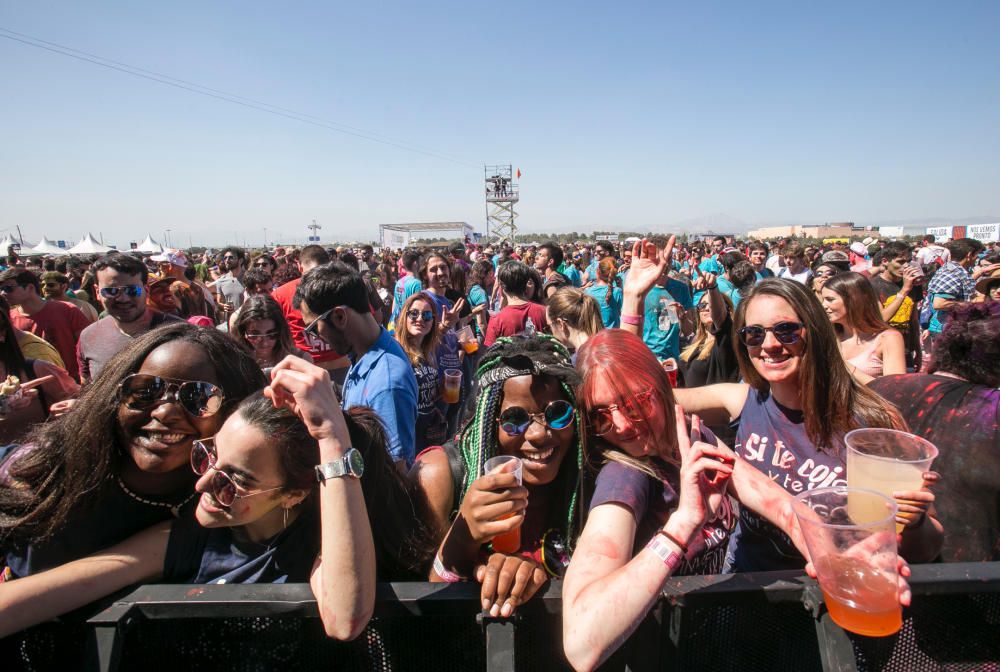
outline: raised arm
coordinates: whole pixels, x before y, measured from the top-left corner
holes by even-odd
[[[656,245],[645,240],[635,243],[633,247],[633,259],[623,287],[622,324],[622,328],[641,337],[643,332],[643,325],[645,297],[667,268],[676,237],[671,236],[664,250],[658,250]]]
[[[374,544],[360,479],[348,475],[337,478],[327,478],[319,487],[321,526],[321,551],[312,571],[310,582],[327,635],[342,640],[354,639],[364,630],[374,610],[376,577]],[[320,464],[340,461],[350,448],[350,437],[328,374],[325,370],[294,356],[288,356],[273,369],[271,385],[264,392],[278,406],[289,408],[303,421],[311,435],[318,441]]]
[[[658,533],[654,538],[657,548],[648,546],[632,557],[636,531],[636,521],[633,512],[624,505],[611,502],[597,506],[591,511],[564,580],[563,589],[563,640],[567,658],[575,670],[593,670],[605,661],[634,631],[658,599],[665,581],[681,564],[684,551],[677,542],[686,546],[696,535],[724,496],[734,456],[728,449],[699,442],[691,444],[682,409],[677,408],[678,447],[682,457],[679,504],[662,528],[665,534]],[[705,471],[715,472],[710,480]]]
[[[161,576],[171,523],[166,521],[137,534],[122,542],[103,551],[44,572],[0,584],[0,639],[11,634],[79,608],[131,585],[155,580]]]
[[[701,387],[689,388],[675,388],[673,392],[675,400],[689,413],[696,414],[710,423],[726,422],[740,415],[750,389],[749,385],[742,383],[720,383]]]

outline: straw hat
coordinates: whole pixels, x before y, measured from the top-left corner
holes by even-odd
[[[975,287],[977,292],[981,294],[987,294],[988,286],[994,282],[1000,279],[1000,269],[994,269],[991,273],[980,278],[976,283]]]

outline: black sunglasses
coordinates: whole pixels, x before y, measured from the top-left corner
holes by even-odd
[[[16,290],[20,285],[4,285],[0,287],[0,292],[5,294],[10,293]]]
[[[741,328],[738,333],[746,346],[751,347],[757,347],[762,345],[766,337],[766,332],[771,332],[780,343],[786,345],[797,343],[801,338],[801,330],[805,328],[802,323],[788,321],[790,322],[780,322],[770,327],[764,327],[757,325],[751,325]]]
[[[422,311],[414,309],[408,310],[406,314],[409,319],[415,321],[421,319],[426,322],[433,321],[434,317],[434,313],[429,310]]]
[[[183,409],[192,416],[200,418],[213,415],[222,407],[225,397],[222,389],[213,384],[203,381],[192,381],[174,380],[146,374],[133,374],[124,379],[119,385],[119,399],[129,408],[135,410],[149,410],[163,402],[172,400],[180,404]]]
[[[335,307],[324,312],[318,316],[303,329],[303,332],[307,335],[316,338],[320,338],[317,331],[319,324],[327,318],[332,313]]]
[[[543,413],[529,413],[526,409],[516,406],[509,407],[500,413],[499,421],[501,429],[507,434],[513,436],[519,436],[524,434],[532,422],[541,418],[544,425],[552,430],[561,430],[571,425],[573,421],[575,408],[570,402],[563,400],[557,400],[548,404]]]
[[[216,456],[214,448],[210,448],[203,440],[193,441],[190,461],[193,470],[197,475],[202,476],[210,469],[216,471],[211,480],[209,489],[216,502],[225,508],[231,507],[237,500],[282,489],[284,485],[271,488],[253,491],[248,491],[246,495],[238,493],[240,488],[229,474],[216,468]]]

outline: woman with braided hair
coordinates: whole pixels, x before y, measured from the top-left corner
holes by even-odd
[[[537,335],[530,337],[501,337],[485,354],[476,373],[479,391],[475,412],[454,442],[430,449],[419,455],[411,473],[427,495],[441,542],[430,581],[476,580],[482,583],[483,609],[495,616],[509,616],[517,606],[531,597],[551,576],[561,576],[568,559],[568,548],[581,526],[583,458],[582,428],[574,392],[578,379],[566,349],[551,336]],[[522,462],[522,486],[506,465],[483,476],[485,461],[497,455],[517,456]],[[494,538],[520,528],[520,546],[515,553],[501,553],[490,546]]]

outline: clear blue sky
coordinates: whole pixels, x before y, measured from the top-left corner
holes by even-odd
[[[483,229],[482,163],[509,162],[522,169],[521,225],[528,230],[658,227],[721,212],[748,222],[879,220],[1000,214],[1000,2],[787,2],[634,3],[318,2],[87,2],[34,0],[2,3],[0,27],[164,74],[345,124],[464,160],[464,164],[410,152],[184,91],[0,38],[0,229],[19,225],[25,237],[77,238],[86,230],[120,245],[169,229],[174,243],[248,241],[301,239],[313,218],[324,226],[324,238],[375,239],[379,222],[465,220]]]

